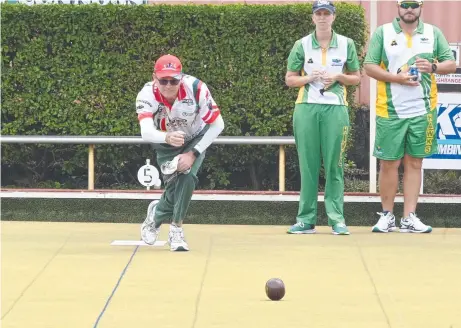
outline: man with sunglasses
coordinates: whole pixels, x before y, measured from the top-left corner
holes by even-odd
[[[185,239],[182,224],[188,210],[192,195],[198,181],[197,173],[204,159],[206,150],[224,129],[224,122],[219,110],[206,84],[194,77],[182,73],[182,64],[176,56],[166,55],[159,58],[154,65],[153,81],[146,83],[138,95],[136,101],[136,110],[143,140],[151,142],[156,152],[158,164],[161,168],[165,185],[165,189],[159,201],[152,201],[148,207],[147,216],[141,227],[141,236],[143,241],[148,244],[154,244],[158,236],[161,224],[167,220],[171,220],[168,241],[171,251],[188,251],[189,247]]]
[[[415,214],[421,183],[421,171],[423,159],[437,152],[436,130],[437,126],[437,87],[434,73],[445,74],[455,72],[456,66],[453,54],[446,39],[438,27],[423,22],[420,17],[422,11],[423,1],[398,0],[397,3],[398,17],[391,23],[378,27],[371,39],[364,64],[367,75],[377,80],[376,121],[376,135],[373,155],[380,160],[379,188],[383,211],[378,213],[380,217],[376,225],[372,227],[372,232],[391,232],[397,230],[393,209],[399,181],[398,168],[403,161],[404,169],[403,184],[404,202],[404,212],[400,224],[400,232],[430,233],[433,229],[422,222]]]

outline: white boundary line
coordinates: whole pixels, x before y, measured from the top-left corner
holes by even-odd
[[[77,192],[72,191],[68,192],[53,192],[47,191],[43,192],[37,191],[1,191],[0,198],[34,198],[57,199],[116,199],[149,200],[160,199],[162,193],[128,192],[96,192],[95,191],[87,192],[83,191]],[[247,194],[210,194],[194,194],[191,200],[222,201],[264,201],[295,202],[299,202],[299,195],[280,195],[274,194],[270,195],[258,194],[251,195]],[[432,203],[455,204],[461,204],[461,196],[425,196],[423,195],[419,197],[419,203]],[[376,196],[345,195],[344,202],[361,203],[380,203],[380,198],[377,194]],[[403,196],[396,196],[395,203],[403,203]],[[320,194],[318,200],[324,202],[324,196]]]
[[[113,246],[138,246],[157,247],[161,247],[165,246],[167,242],[165,241],[157,241],[152,245],[146,244],[144,241],[140,240],[113,240],[110,245]]]

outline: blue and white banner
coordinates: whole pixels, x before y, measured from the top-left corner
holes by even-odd
[[[457,169],[461,170],[461,92],[458,93],[439,93],[438,98],[438,104],[437,108],[438,114],[436,135],[438,146],[438,153],[423,160],[423,169]]]

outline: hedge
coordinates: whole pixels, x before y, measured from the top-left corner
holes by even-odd
[[[79,6],[63,5],[29,6],[17,4],[1,4],[2,78],[2,135],[95,135],[118,136],[140,135],[134,104],[137,93],[151,77],[153,63],[161,54],[172,53],[182,59],[186,73],[196,76],[206,82],[221,109],[226,125],[223,136],[277,136],[292,135],[292,111],[298,90],[286,88],[284,81],[287,57],[295,41],[313,31],[311,4],[271,5],[184,5],[180,6],[158,5],[123,6],[113,5],[91,5]],[[87,178],[87,147],[82,145],[3,145],[2,168],[2,185],[36,186],[39,181],[44,186],[74,188],[85,187]],[[215,145],[210,148],[200,176],[200,188],[253,189],[277,189],[278,148],[273,146],[239,146]],[[96,146],[96,183],[98,187],[125,188],[136,184],[136,171],[149,158],[154,160],[154,153],[148,145]],[[334,31],[354,39],[359,54],[363,53],[368,32],[363,7],[354,4],[338,3]],[[291,145],[287,151],[287,189],[299,189],[298,165],[295,148]],[[349,102],[353,104],[353,86],[348,90]],[[354,123],[353,105],[349,114]]]
[[[46,199],[6,198],[2,201],[2,221],[41,221],[74,222],[132,223],[139,224],[145,219],[146,209],[150,201],[146,200],[102,199]],[[187,217],[187,224],[216,224],[239,225],[281,225],[288,226],[292,224],[298,210],[298,202],[256,201],[195,201],[191,202]],[[460,204],[422,203],[418,205],[418,213],[423,217],[425,223],[435,228],[461,228],[461,222],[459,218]],[[345,202],[344,207],[344,213],[348,226],[374,226],[378,217],[376,213],[381,207],[379,203],[363,202]],[[324,202],[318,202],[318,226],[326,226],[328,222]],[[395,213],[403,213],[403,203],[395,203]]]

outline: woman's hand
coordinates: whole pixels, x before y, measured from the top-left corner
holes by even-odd
[[[324,84],[324,89],[326,89],[330,87],[334,82],[338,80],[338,74],[328,73],[329,72],[324,72],[322,76],[322,81]]]
[[[318,70],[313,70],[311,74],[308,75],[308,83],[312,83],[312,82],[320,80],[322,77],[322,72]]]

